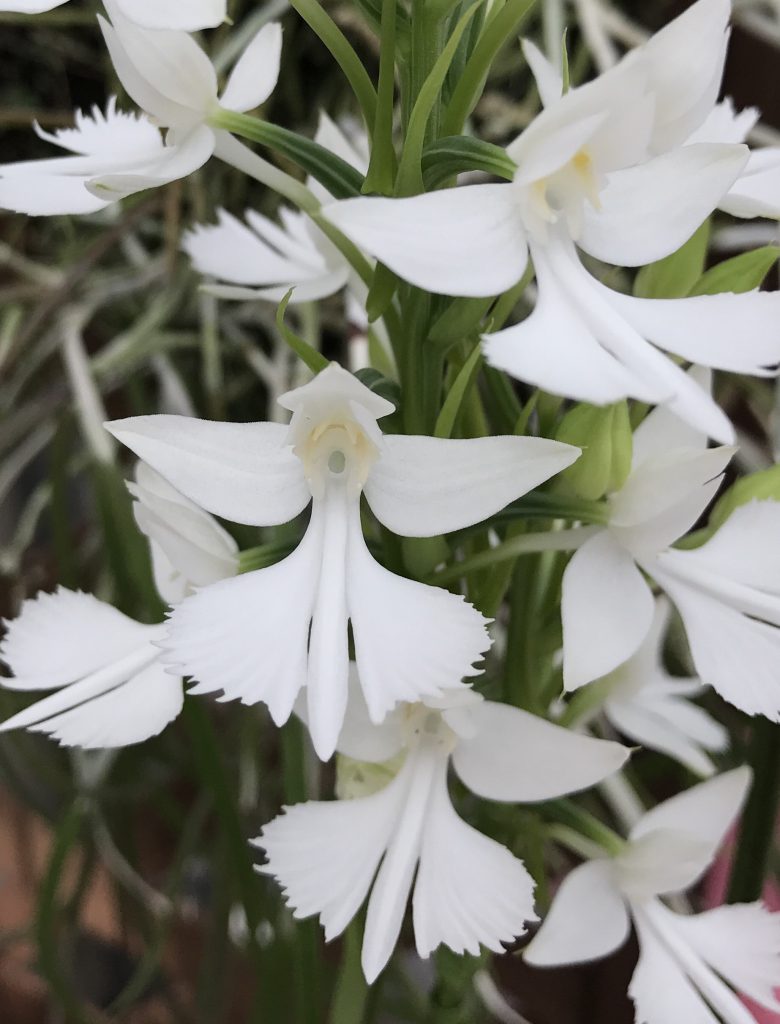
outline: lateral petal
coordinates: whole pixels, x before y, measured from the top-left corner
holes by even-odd
[[[227,109],[242,112],[251,110],[265,102],[271,94],[278,80],[282,46],[282,25],[278,22],[270,22],[261,28],[243,52],[233,69],[220,99],[221,106]]]
[[[421,436],[388,435],[363,491],[376,517],[392,531],[407,536],[424,537],[447,533],[484,520],[573,463],[580,453],[576,447],[537,437],[489,437],[469,439],[449,439]]]
[[[460,678],[476,674],[473,666],[491,645],[484,617],[461,596],[393,574],[378,564],[369,553],[363,538],[356,503],[349,533],[347,580],[347,603],[353,631],[356,660],[361,683],[372,721],[379,723],[398,701],[414,702],[456,687]]]
[[[460,739],[452,755],[453,766],[464,783],[474,792],[487,799],[527,803],[548,800],[590,787],[621,768],[629,757],[629,750],[619,744],[595,739],[557,726],[537,716],[506,704],[486,701],[468,711],[474,734]]]
[[[24,602],[19,615],[14,620],[3,620],[6,632],[0,646],[0,656],[14,674],[14,678],[3,678],[2,685],[10,689],[33,690],[60,687],[80,679],[130,655],[157,635],[159,627],[142,625],[92,595],[60,587],[52,594],[43,592]]]
[[[162,645],[168,653],[165,660],[184,675],[193,677],[198,682],[189,692],[201,694],[223,690],[223,700],[240,699],[245,705],[265,701],[276,724],[283,724],[290,715],[298,692],[307,683],[307,643],[321,559],[321,531],[310,527],[300,544],[290,556],[275,565],[210,585],[178,605],[170,616],[170,633]]]
[[[436,293],[465,296],[491,296],[500,294],[519,281],[526,267],[528,254],[525,234],[514,188],[510,183],[469,185],[407,198],[360,197],[325,205],[322,213],[352,241],[412,284]]]
[[[416,946],[419,956],[426,958],[442,943],[457,953],[479,956],[481,946],[501,954],[503,945],[526,932],[526,922],[537,920],[534,911],[534,882],[523,863],[502,845],[468,825],[456,813],[449,799],[445,770],[434,782],[425,823],[413,899],[413,917]]]
[[[639,647],[650,629],[654,608],[652,593],[628,552],[619,546],[607,530],[590,539],[574,554],[563,575],[561,612],[563,625],[564,683],[567,690],[572,690],[609,673],[633,654]]]
[[[274,525],[288,521],[300,513],[312,499],[300,463],[286,443],[287,426],[266,422],[237,424],[163,414],[128,418],[107,423],[105,428],[171,483],[175,488],[202,508],[226,519],[251,525]]]
[[[752,152],[745,170],[720,203],[720,208],[731,215],[743,218],[763,217],[774,219],[780,218],[780,147],[774,146]]]
[[[630,921],[626,906],[613,878],[613,866],[609,860],[594,860],[580,865],[568,874],[560,886],[539,931],[523,953],[524,959],[534,966],[550,966],[591,961],[605,956],[620,947],[629,935]]]
[[[577,243],[590,254],[603,261],[623,266],[640,266],[663,258],[678,249],[694,232],[725,196],[747,163],[748,151],[744,145],[702,144],[681,147],[630,168],[611,173],[607,186],[599,194],[600,206],[598,210],[585,205],[583,229]]]

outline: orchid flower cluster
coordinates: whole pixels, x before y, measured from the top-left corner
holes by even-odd
[[[732,737],[780,720],[780,485],[773,470],[733,479],[738,434],[715,395],[713,371],[772,378],[780,365],[780,293],[761,290],[766,260],[741,257],[704,270],[711,217],[780,219],[780,148],[750,150],[745,141],[760,115],[719,99],[729,36],[730,0],[701,0],[602,74],[578,85],[528,38],[513,58],[532,73],[542,108],[505,148],[479,139],[472,114],[498,49],[519,31],[531,3],[358,5],[379,32],[380,54],[376,87],[343,33],[319,4],[292,4],[329,49],[350,82],[364,125],[321,114],[313,140],[251,113],[270,100],[281,71],[283,26],[265,19],[224,82],[194,34],[226,19],[226,0],[104,0],[99,29],[128,102],[112,97],[65,129],[37,134],[68,154],[0,165],[0,206],[17,214],[106,216],[124,199],[202,173],[214,157],[282,201],[277,213],[219,208],[212,223],[191,224],[181,242],[208,296],[227,303],[276,303],[279,334],[297,358],[295,376],[275,392],[267,420],[232,422],[162,412],[110,420],[104,429],[139,459],[128,487],[135,523],[148,542],[156,591],[170,609],[163,622],[139,622],[94,595],[65,588],[28,599],[5,626],[3,687],[25,694],[47,691],[0,726],[44,733],[68,747],[119,748],[155,737],[201,694],[266,709],[275,729],[296,717],[308,731],[310,765],[336,759],[336,796],[285,806],[253,840],[258,873],[276,880],[295,918],[317,917],[329,941],[360,921],[362,976],[376,982],[401,944],[408,906],[417,955],[426,959],[441,946],[474,957],[514,949],[540,968],[598,959],[622,945],[635,928],[641,954],[629,987],[638,1024],[744,1024],[753,1018],[735,991],[780,1012],[780,918],[750,901],[694,913],[685,898],[706,872],[747,799],[753,773],[729,752]],[[649,809],[635,790],[631,754],[639,745],[683,766],[675,778],[701,780]],[[293,332],[285,318],[342,294],[343,345],[330,352]],[[555,855],[531,865],[522,833],[529,821]],[[0,8],[34,14],[65,2],[13,0]],[[254,532],[260,543],[243,551],[236,540]],[[669,672],[669,638],[675,641],[677,675]],[[550,904],[546,873],[559,884]]]

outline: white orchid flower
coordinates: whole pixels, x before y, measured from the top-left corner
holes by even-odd
[[[734,216],[742,218],[763,217],[780,220],[780,146],[766,146],[752,151],[744,170],[719,204],[719,208]],[[760,113],[756,108],[746,108],[737,114],[732,99],[728,98],[716,106],[706,120],[691,138],[689,142],[741,143],[746,141],[748,134],[758,121]]]
[[[456,952],[478,955],[480,946],[502,953],[502,944],[525,932],[526,922],[535,920],[532,879],[523,864],[505,848],[465,823],[456,813],[448,794],[447,777],[449,763],[469,790],[488,799],[511,802],[539,802],[588,787],[621,768],[630,753],[618,744],[582,736],[508,705],[486,701],[472,691],[444,691],[434,707],[418,703],[401,705],[378,726],[371,724],[359,691],[352,695],[338,749],[349,757],[378,764],[405,752],[402,766],[390,784],[369,796],[292,806],[266,826],[255,843],[265,851],[269,862],[258,870],[277,878],[297,919],[319,914],[327,941],[342,933],[370,892],[362,950],[362,969],[371,984],[387,964],[397,941],[415,875],[412,905],[416,948],[422,958],[444,943]]]
[[[663,589],[680,612],[699,679],[741,710],[777,720],[780,715],[780,629],[780,502],[756,501],[737,509],[706,544],[688,551],[670,547],[696,523],[716,493],[734,449],[727,446],[707,449],[705,437],[684,424],[665,406],[651,412],[635,432],[632,472],[621,490],[609,498],[610,523],[587,538],[566,567],[562,587],[564,685],[569,691],[609,673],[637,651],[650,630],[654,611],[653,592],[643,572]]]
[[[229,424],[171,416],[142,416],[112,423],[107,429],[182,492],[210,512],[236,522],[267,527],[292,520],[312,502],[311,522],[299,547],[281,563],[205,588],[182,603],[171,616],[168,646],[171,663],[199,681],[193,692],[224,691],[225,698],[266,702],[276,723],[287,721],[300,688],[307,686],[310,728],[317,753],[326,760],[334,750],[346,708],[348,664],[347,621],[351,621],[362,684],[372,718],[377,722],[399,701],[437,695],[454,680],[473,673],[473,664],[490,645],[484,618],[460,596],[398,576],[381,567],[368,553],[360,522],[360,496],[363,492],[375,516],[392,531],[411,537],[436,536],[483,520],[573,462],[579,452],[570,446],[538,438],[507,437],[451,440],[414,436],[383,436],[376,422],[395,408],[334,363],[308,384],[281,397],[280,404],[293,413],[289,428],[275,423]]]
[[[191,259],[196,270],[223,283],[205,286],[209,292],[221,298],[243,300],[262,299],[279,302],[292,287],[291,304],[312,301],[335,294],[347,285],[365,301],[365,286],[354,273],[348,261],[311,219],[303,213],[283,206],[279,211],[280,225],[252,209],[245,212],[246,226],[225,210],[217,210],[218,223],[214,225],[198,225],[184,235],[182,247]],[[363,173],[367,170],[366,138],[362,135],[355,145],[326,114],[321,113],[315,141]],[[307,187],[320,201],[333,199],[315,179],[308,178]]]
[[[226,0],[115,0],[117,7],[125,17],[144,28],[195,31],[220,25],[226,19]],[[68,0],[0,0],[0,11],[36,14],[50,11],[63,5]]]
[[[744,145],[685,142],[713,109],[717,96],[728,35],[729,0],[699,0],[680,17],[598,79],[562,94],[560,78],[531,43],[524,46],[546,107],[507,151],[519,167],[512,183],[467,185],[403,199],[360,197],[326,206],[325,214],[348,237],[411,283],[430,291],[463,296],[499,295],[521,279],[531,253],[538,284],[538,303],[528,319],[483,338],[488,363],[549,392],[603,405],[629,396],[653,403],[670,403],[679,414],[717,440],[730,444],[734,435],[727,417],[664,352],[709,366],[766,376],[780,359],[780,342],[776,328],[780,296],[763,294],[701,296],[666,301],[636,298],[613,291],[594,278],[581,263],[576,247],[605,262],[634,267],[655,261],[678,249],[717,206],[743,170],[749,153]]]
[[[140,624],[94,596],[60,587],[54,594],[43,593],[24,602],[18,618],[4,623],[7,632],[0,646],[0,655],[15,675],[1,680],[4,687],[21,691],[56,690],[0,725],[0,732],[23,728],[50,735],[64,745],[88,748],[112,748],[137,743],[156,735],[181,712],[183,700],[182,679],[169,673],[161,661],[160,642],[166,632],[165,624]],[[167,601],[178,600],[196,584],[201,585],[237,572],[236,545],[230,536],[208,515],[179,494],[147,466],[139,465],[133,490],[137,524],[150,540],[155,576],[161,596]]]
[[[692,703],[690,699],[700,695],[705,688],[699,679],[674,677],[667,672],[663,663],[663,645],[670,614],[669,602],[663,596],[656,598],[654,613],[649,632],[635,654],[605,678],[606,696],[600,709],[612,725],[623,735],[649,749],[655,750],[673,758],[696,774],[706,778],[716,772],[709,754],[726,750],[729,742],[728,731],[702,708]]]
[[[571,872],[560,887],[543,925],[523,954],[529,963],[539,966],[579,963],[600,958],[620,947],[627,938],[633,918],[641,953],[628,991],[635,1004],[637,1024],[669,1024],[672,1020],[694,1024],[754,1024],[754,1017],[733,991],[732,987],[777,1013],[780,1005],[772,992],[780,976],[780,915],[770,913],[760,903],[725,906],[693,916],[683,916],[668,909],[659,898],[684,891],[696,883],[708,868],[743,802],[751,781],[750,769],[742,767],[707,781],[651,809],[634,827],[622,852],[613,858],[589,861]]]
[[[244,112],[266,101],[278,79],[281,48],[281,25],[269,22],[254,37],[234,67],[222,96],[218,98],[216,70],[204,52],[187,32],[144,29],[126,19],[115,0],[105,0],[112,22],[98,17],[119,80],[147,117],[118,112],[111,98],[104,116],[95,108],[90,116],[77,112],[76,127],[49,134],[36,129],[43,138],[73,152],[72,156],[0,165],[0,207],[28,214],[78,214],[96,211],[128,195],[185,177],[203,165],[214,154],[235,163],[237,142],[224,131],[210,128],[208,119],[221,108]],[[167,129],[164,141],[159,128]]]

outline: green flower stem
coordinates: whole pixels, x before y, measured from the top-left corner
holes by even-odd
[[[362,923],[359,919],[353,921],[347,928],[344,935],[341,965],[330,1010],[329,1024],[364,1024],[369,991],[361,966]]]
[[[433,576],[433,581],[439,585],[451,583],[473,572],[512,560],[523,555],[547,551],[574,551],[600,530],[595,526],[587,526],[558,531],[549,531],[525,534],[500,543],[488,551],[473,556],[445,568]]]
[[[561,799],[544,804],[541,809],[543,816],[558,826],[565,826],[594,843],[601,851],[605,851],[613,856],[620,854],[624,849],[626,844],[624,839],[592,814],[571,800]]]
[[[226,163],[276,192],[305,212],[316,212],[320,206],[317,199],[305,185],[261,157],[226,131],[219,131],[216,155]]]
[[[534,6],[534,0],[507,0],[506,4],[489,16],[481,35],[454,91],[443,120],[441,135],[461,135],[465,123],[481,94],[490,68],[497,54],[510,39],[514,39],[521,24]]]
[[[377,113],[377,94],[365,68],[344,34],[327,13],[323,5],[317,0],[290,0],[290,4],[310,27],[329,50],[347,78],[361,109],[369,134],[373,134]]]
[[[729,902],[750,902],[760,899],[772,854],[780,793],[780,728],[768,719],[758,718],[753,722],[748,761],[753,771],[753,784],[743,815],[728,896]]]
[[[548,837],[559,844],[565,846],[585,860],[593,860],[603,856],[604,848],[600,845],[569,826],[561,824],[553,824],[548,827]]]

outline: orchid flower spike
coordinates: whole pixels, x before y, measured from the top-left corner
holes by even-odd
[[[609,522],[577,550],[565,570],[562,583],[563,671],[565,688],[569,691],[610,673],[638,650],[653,625],[654,596],[643,572],[664,590],[680,613],[700,680],[746,713],[780,720],[780,628],[780,502],[757,501],[736,509],[706,544],[687,551],[670,546],[695,524],[717,492],[734,449],[726,446],[707,448],[706,439],[681,421],[665,406],[652,411],[635,432],[632,471],[623,488],[609,498]]]
[[[706,689],[699,679],[674,677],[667,672],[663,663],[663,646],[670,615],[670,603],[662,596],[656,599],[650,630],[636,653],[596,685],[604,688],[606,695],[600,710],[614,727],[623,735],[646,748],[660,752],[673,758],[693,772],[703,777],[714,775],[716,769],[709,754],[722,752],[727,749],[729,740],[728,731],[702,708],[692,703],[690,699],[698,696]]]
[[[509,705],[486,701],[473,691],[445,690],[433,704],[402,704],[379,725],[372,724],[355,682],[338,749],[349,757],[374,764],[402,755],[403,763],[390,784],[371,795],[327,802],[309,802],[289,808],[266,826],[255,843],[266,852],[268,863],[257,870],[277,878],[297,919],[319,914],[327,941],[342,933],[370,892],[362,950],[362,967],[371,984],[387,964],[398,939],[414,877],[413,913],[416,948],[425,958],[442,943],[459,953],[479,954],[480,946],[502,953],[502,944],[525,932],[526,922],[534,920],[533,881],[522,862],[498,843],[467,825],[455,812],[448,793],[447,774],[450,762],[463,783],[480,797],[507,802],[538,802],[588,787],[621,768],[630,752],[616,743],[581,736]]]
[[[217,210],[218,223],[214,225],[198,225],[184,235],[182,247],[198,272],[213,277],[220,283],[205,286],[205,290],[221,298],[243,300],[263,299],[278,303],[292,287],[291,304],[312,301],[332,295],[348,285],[361,302],[365,302],[365,287],[342,254],[316,225],[303,213],[283,206],[280,210],[281,226],[254,210],[245,211],[246,226],[225,210]],[[322,112],[315,140],[364,174],[368,165],[365,135],[353,143],[327,115]],[[332,198],[315,179],[309,178],[306,186],[320,200]]]
[[[576,868],[564,881],[541,928],[523,954],[528,963],[539,966],[579,963],[601,958],[624,944],[633,918],[641,954],[628,991],[635,1004],[637,1024],[669,1024],[670,1020],[705,1024],[754,1024],[754,1018],[732,988],[774,1011],[780,1010],[773,991],[780,976],[780,914],[772,914],[759,903],[725,906],[689,917],[673,913],[660,899],[691,888],[707,870],[745,798],[751,781],[750,770],[744,766],[705,782],[655,807],[638,822],[621,852],[611,859],[595,859]]]
[[[170,416],[142,416],[108,424],[109,431],[200,506],[217,515],[243,524],[269,526],[293,520],[313,501],[310,522],[299,548],[278,564],[209,586],[180,604],[170,618],[169,662],[199,681],[193,692],[224,691],[224,698],[266,702],[276,723],[287,721],[300,688],[307,686],[310,730],[318,755],[326,760],[334,751],[347,703],[348,650],[347,624],[350,620],[363,688],[373,721],[379,721],[399,701],[438,695],[456,679],[473,674],[473,665],[490,646],[484,618],[460,596],[392,574],[373,560],[365,544],[360,523],[360,494],[364,494],[377,519],[394,532],[415,537],[436,536],[481,521],[569,465],[578,455],[577,448],[540,438],[505,437],[458,440],[382,434],[377,422],[395,408],[333,362],[309,383],[281,397],[280,404],[293,413],[289,428],[275,423],[230,424]]]
[[[147,29],[161,29],[195,31],[220,25],[226,19],[226,0],[116,0],[117,7],[126,18]],[[63,5],[68,0],[0,0],[0,11],[36,14],[53,10]]]
[[[209,127],[209,118],[221,108],[245,112],[266,101],[277,81],[281,49],[281,26],[275,22],[265,25],[249,44],[232,71],[221,98],[217,94],[217,75],[212,63],[193,38],[183,31],[143,29],[127,19],[116,0],[105,0],[111,21],[98,17],[118,78],[147,117],[118,112],[112,98],[104,115],[95,107],[91,115],[76,113],[76,127],[49,134],[35,128],[41,137],[72,152],[72,156],[0,165],[0,207],[28,214],[77,214],[97,211],[130,194],[177,180],[197,170],[214,154],[235,160],[234,148],[240,144],[225,132]],[[159,128],[167,129],[164,141]]]
[[[4,624],[7,632],[0,646],[0,655],[15,675],[2,680],[2,686],[19,691],[56,690],[0,725],[1,732],[22,728],[51,735],[63,745],[87,748],[119,747],[137,743],[156,735],[181,712],[183,697],[182,679],[170,674],[162,664],[159,643],[165,632],[165,624],[145,625],[137,622],[92,595],[60,588],[53,594],[42,593],[23,604],[19,617]],[[147,466],[139,465],[133,490],[137,524],[150,540],[155,578],[164,601],[178,600],[196,584],[205,584],[237,572],[236,545],[230,536],[208,515],[179,494]]]
[[[604,262],[633,267],[656,261],[679,248],[719,204],[745,168],[749,150],[741,144],[687,141],[716,103],[728,35],[729,0],[699,0],[676,20],[598,79],[562,94],[560,77],[530,42],[524,48],[546,107],[507,151],[518,167],[512,183],[466,185],[407,198],[360,197],[330,204],[323,213],[349,238],[406,280],[429,291],[465,296],[499,295],[521,279],[531,253],[538,286],[536,309],[522,322],[484,337],[484,353],[489,364],[548,392],[605,405],[629,396],[655,404],[668,403],[686,420],[718,441],[732,443],[734,430],[724,413],[664,352],[704,365],[757,375],[771,375],[780,359],[780,295],[755,292],[663,300],[633,298],[606,287],[582,265],[576,247]]]

